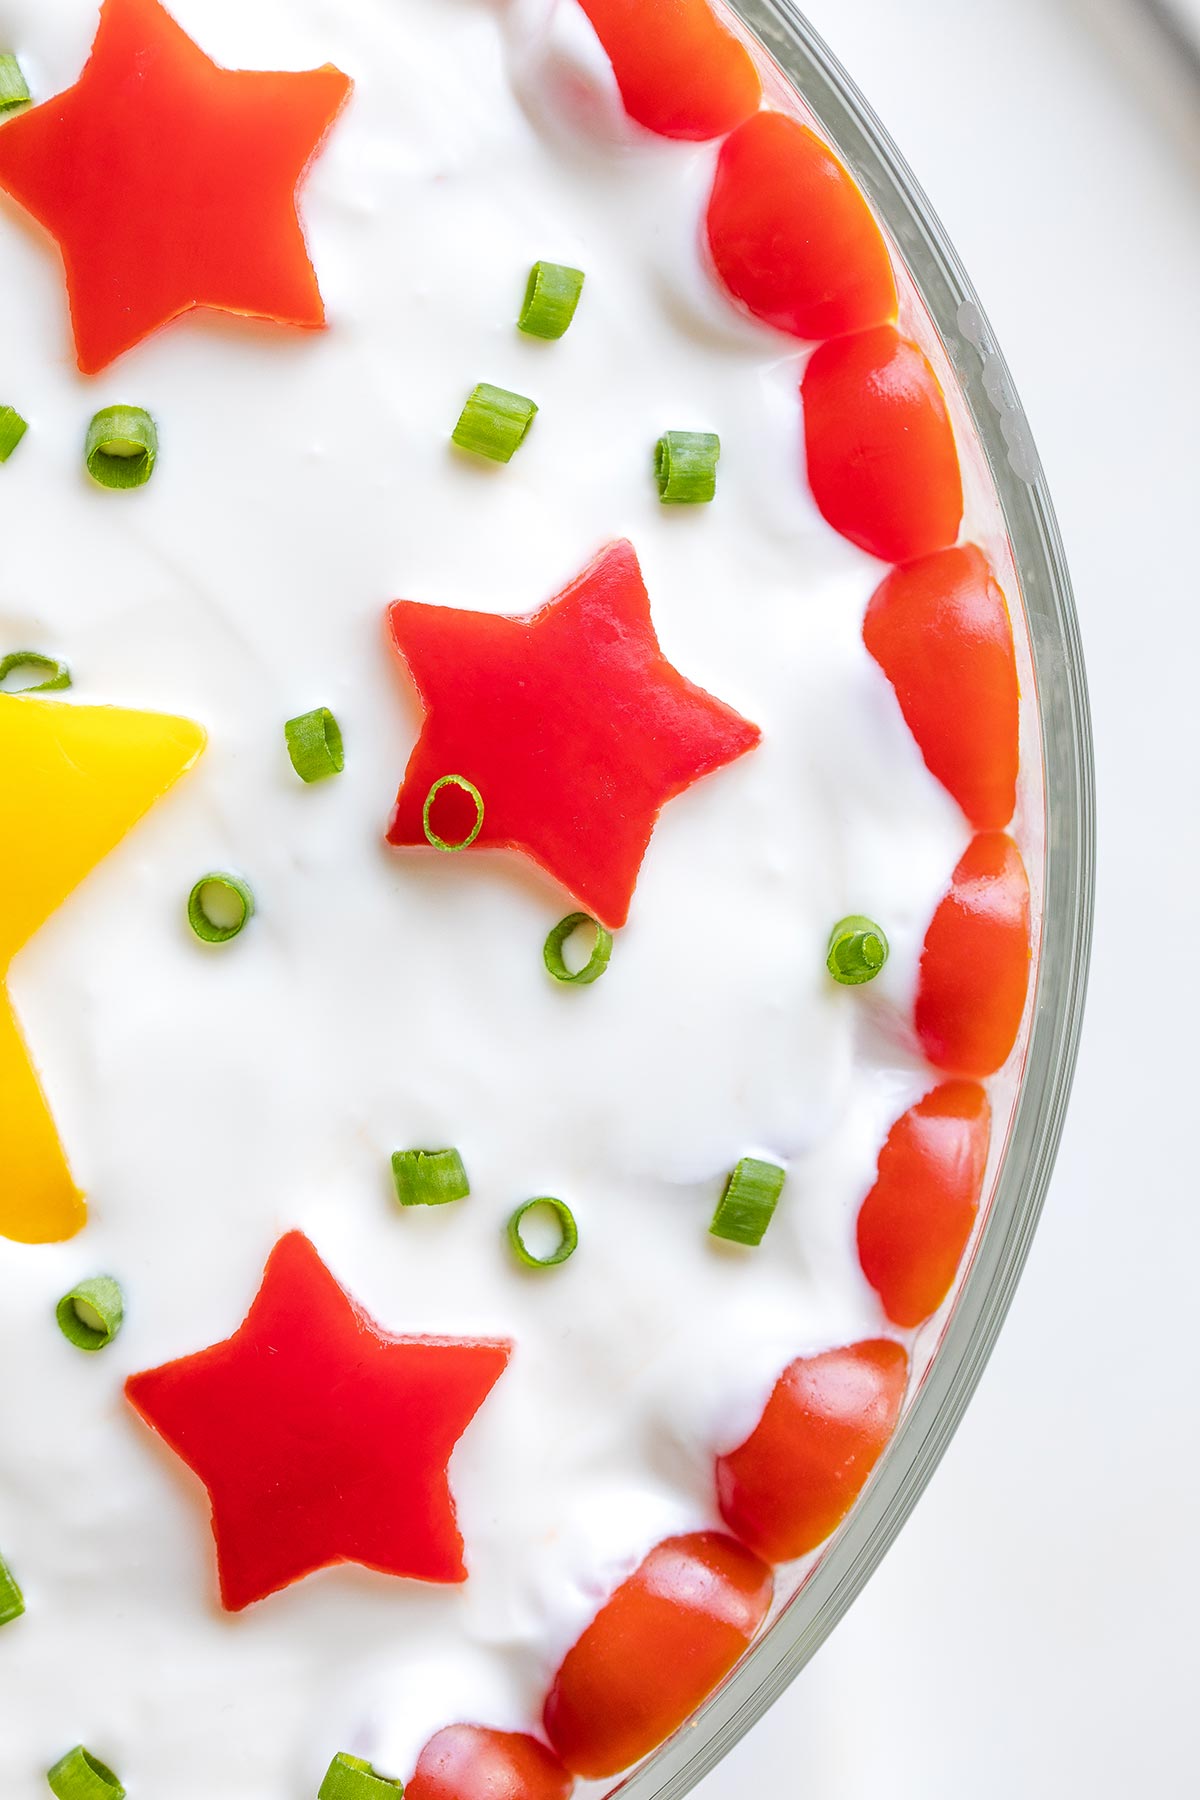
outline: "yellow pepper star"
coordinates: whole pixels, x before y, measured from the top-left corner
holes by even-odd
[[[0,887],[0,1235],[25,1243],[59,1242],[76,1234],[86,1219],[85,1199],[73,1181],[51,1114],[4,986],[12,958],[71,891],[193,763],[206,742],[202,728],[186,719],[103,706],[86,706],[0,694],[0,839],[5,867]]]

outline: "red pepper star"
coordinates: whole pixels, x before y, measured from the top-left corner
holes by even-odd
[[[522,849],[608,927],[624,925],[643,857],[662,806],[701,778],[756,746],[760,729],[684,678],[662,655],[650,618],[648,596],[632,544],[611,545],[565,590],[530,617],[516,619],[402,601],[390,608],[391,632],[425,706],[425,722],[404,778],[386,837],[395,845],[426,845],[426,807],[432,788],[447,775],[465,779],[479,791],[484,814],[474,845]],[[428,807],[429,829],[447,845],[462,845],[478,821],[478,803],[459,785],[440,787]]]
[[[94,374],[165,323],[199,305],[299,326],[322,326],[325,312],[296,209],[297,187],[351,90],[350,79],[331,66],[302,73],[230,72],[212,63],[156,0],[104,0],[92,53],[76,86],[0,127],[0,185],[57,239],[62,249],[80,370]]]
[[[129,1378],[125,1392],[136,1410],[201,1479],[210,1493],[222,1603],[235,1612],[320,1568],[354,1561],[383,1573],[449,1584],[467,1579],[446,1468],[453,1448],[507,1365],[510,1343],[395,1337],[383,1332],[338,1285],[305,1235],[292,1231],[276,1245],[247,1318],[233,1336],[209,1349]]]

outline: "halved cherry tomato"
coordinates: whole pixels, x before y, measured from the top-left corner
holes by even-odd
[[[880,586],[867,609],[863,631],[865,645],[894,686],[903,714],[931,772],[944,784],[977,829],[1000,829],[1010,821],[1015,806],[1019,731],[1019,690],[1012,627],[1006,600],[979,548],[969,545],[940,552],[894,571]]]
[[[916,345],[900,337],[894,326],[886,325],[824,344],[811,357],[802,384],[809,484],[822,514],[835,529],[868,552],[890,563],[905,562],[950,546],[957,538],[963,511],[962,484],[953,431],[942,390],[926,357]]]
[[[902,1346],[889,1340],[871,1340],[796,1360],[781,1374],[756,1428],[737,1450],[717,1460],[717,1481],[722,1517],[746,1544],[769,1562],[788,1562],[813,1550],[837,1528],[856,1500],[895,1428],[907,1385],[909,1360]]]
[[[763,110],[738,127],[722,145],[707,215],[707,234],[714,265],[725,287],[758,318],[802,339],[823,339],[856,332],[896,319],[897,293],[890,259],[882,234],[860,189],[826,144],[809,129],[786,115]]]
[[[656,134],[678,139],[704,140],[725,134],[759,109],[762,83],[747,48],[717,18],[706,0],[587,0],[579,1],[610,59],[627,113]]]
[[[936,1068],[981,1079],[999,1069],[1012,1051],[1024,1012],[1031,962],[1030,889],[1018,846],[1003,832],[976,835],[965,852],[928,929],[921,958],[914,1021],[924,1054]]]
[[[529,1735],[462,1724],[450,1726],[435,1734],[422,1750],[412,1779],[405,1787],[406,1800],[567,1800],[574,1783],[572,1777],[548,1748]]]
[[[603,1607],[564,1659],[545,1704],[544,1723],[547,1735],[564,1763],[577,1774],[594,1778],[613,1776],[647,1754],[683,1723],[730,1670],[751,1641],[769,1608],[774,1580],[764,1562],[723,1533],[703,1532],[668,1539],[656,1546]]]
[[[864,1275],[879,1295],[888,1317],[900,1327],[916,1327],[937,1310],[950,1288],[975,1223],[989,1152],[991,1113],[985,1090],[976,1083],[951,1081],[936,1088],[895,1122],[880,1153],[876,1180],[860,1211],[857,1229],[859,1256]]]

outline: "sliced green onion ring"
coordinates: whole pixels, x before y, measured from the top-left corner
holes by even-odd
[[[729,1178],[710,1227],[711,1234],[725,1240],[749,1246],[759,1246],[772,1219],[786,1179],[786,1172],[782,1167],[753,1158],[742,1158]]]
[[[701,504],[710,502],[715,498],[717,470],[721,447],[719,436],[712,433],[669,431],[658,440],[655,451],[655,475],[662,504]]]
[[[584,272],[571,267],[538,260],[530,271],[524,303],[517,325],[523,333],[547,340],[558,340],[565,334],[573,321],[585,281]]]
[[[120,1286],[111,1276],[100,1276],[84,1280],[61,1298],[56,1309],[57,1324],[64,1337],[76,1348],[91,1353],[103,1350],[115,1339],[121,1328],[124,1316],[124,1297]]]
[[[64,689],[71,686],[72,678],[67,664],[38,652],[25,650],[12,652],[0,659],[0,684],[15,670],[26,669],[45,674],[45,679],[35,682],[24,682],[6,691],[29,693]]]
[[[345,1753],[334,1756],[318,1791],[318,1800],[398,1800],[403,1793],[403,1785],[400,1781],[380,1776],[368,1761]]]
[[[524,1203],[513,1213],[507,1224],[506,1231],[509,1242],[519,1261],[528,1268],[547,1268],[562,1265],[572,1256],[578,1245],[578,1230],[575,1219],[569,1207],[562,1200],[549,1196],[538,1196]],[[539,1256],[530,1251],[525,1242],[522,1229],[526,1217],[536,1209],[546,1209],[553,1217],[560,1233],[558,1245],[551,1254]]]
[[[391,1161],[397,1197],[401,1206],[440,1205],[466,1198],[470,1193],[470,1185],[461,1156],[456,1148],[440,1150],[407,1150],[394,1152]]]
[[[118,490],[134,489],[147,483],[153,474],[158,452],[157,428],[149,413],[142,409],[119,405],[103,409],[94,416],[88,428],[85,445],[86,466],[93,480],[103,487]]]
[[[47,1772],[47,1783],[58,1800],[125,1800],[126,1790],[114,1772],[80,1744],[70,1751]]]
[[[0,1555],[0,1627],[7,1625],[23,1615],[25,1611],[25,1601],[20,1587],[8,1566],[4,1558]]]
[[[0,52],[0,116],[31,101],[31,93],[17,58],[12,52]]]
[[[532,400],[508,390],[484,383],[476,386],[464,407],[452,434],[452,441],[461,449],[500,463],[508,463],[527,435],[539,408]]]
[[[613,936],[596,919],[584,912],[576,912],[566,917],[555,926],[545,941],[543,956],[546,968],[556,981],[567,984],[588,985],[598,980],[608,967],[613,947]],[[590,926],[596,935],[588,961],[576,972],[568,967],[563,953],[566,944],[576,931]]]
[[[187,920],[195,935],[208,944],[222,944],[238,936],[256,909],[253,894],[247,883],[232,874],[221,872],[210,872],[199,879],[192,888],[187,903]]]
[[[327,707],[320,707],[285,722],[285,739],[292,766],[304,783],[312,783],[342,772],[345,764],[342,734],[336,718]]]
[[[0,463],[6,463],[28,430],[28,423],[18,411],[10,405],[0,406]]]
[[[463,776],[456,774],[447,774],[434,783],[426,797],[423,810],[423,827],[426,838],[430,845],[443,852],[454,853],[464,850],[471,846],[479,836],[484,820],[485,809],[483,799],[478,788]],[[455,786],[469,795],[475,804],[476,816],[473,827],[465,838],[456,843],[445,840],[434,831],[431,824],[431,809],[438,793],[448,786]]]
[[[859,915],[850,915],[840,921],[831,932],[827,957],[827,968],[836,981],[844,985],[861,985],[874,979],[883,969],[889,957],[889,943],[883,931],[872,919]]]

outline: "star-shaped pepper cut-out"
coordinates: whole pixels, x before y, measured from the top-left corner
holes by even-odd
[[[405,601],[390,607],[390,631],[424,704],[425,722],[404,777],[386,837],[401,847],[427,845],[426,804],[435,784],[451,774],[473,784],[483,801],[483,822],[470,848],[505,847],[523,850],[609,928],[624,925],[644,855],[662,806],[701,778],[755,747],[760,729],[684,677],[664,658],[652,624],[647,593],[633,545],[624,541],[611,545],[565,590],[529,617],[512,618]],[[463,787],[440,787],[428,809],[429,828],[446,844],[462,844],[477,822],[478,804]]]
[[[91,55],[76,85],[0,126],[0,185],[58,240],[63,255],[79,368],[94,374],[164,324],[198,306],[300,326],[320,327],[326,315],[297,212],[296,189],[352,88],[348,78],[332,66],[304,72],[229,71],[219,67],[186,35],[157,0],[105,0]]]
[[[295,1230],[279,1240],[268,1261],[261,1288],[244,1322],[230,1338],[206,1350],[129,1378],[125,1389],[133,1407],[200,1478],[210,1493],[222,1604],[235,1612],[325,1566],[352,1561],[382,1573],[441,1583],[462,1582],[467,1574],[447,1469],[452,1450],[505,1368],[513,1346],[507,1342],[393,1336],[382,1330],[337,1283],[306,1236]]]

